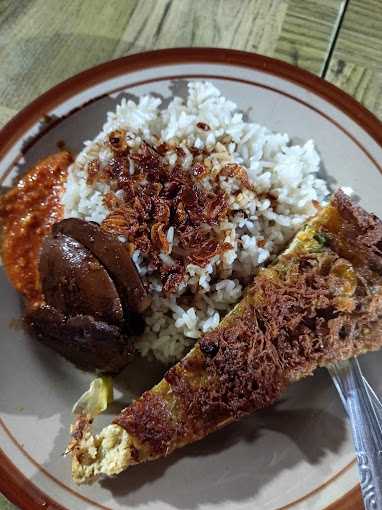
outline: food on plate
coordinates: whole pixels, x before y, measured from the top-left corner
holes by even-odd
[[[110,376],[101,376],[92,381],[89,388],[73,406],[73,414],[79,415],[86,414],[90,416],[96,416],[107,409],[108,405],[113,401],[113,384]]]
[[[29,330],[35,337],[84,369],[113,373],[120,371],[130,361],[133,348],[129,337],[142,332],[143,324],[139,314],[145,310],[151,301],[124,243],[114,235],[102,231],[99,225],[74,218],[53,224],[50,235],[45,237],[40,254],[39,271],[44,300],[39,306],[29,307],[26,314],[26,323]]]
[[[49,305],[43,304],[37,308],[27,309],[25,320],[26,327],[29,333],[44,344],[57,352],[83,370],[94,371],[110,374],[118,373],[129,363],[132,357],[133,349],[129,338],[123,330],[118,326],[95,320],[92,316],[81,315],[67,316]]]
[[[15,196],[13,190],[2,198],[0,211],[3,225],[3,253],[17,237],[21,268],[16,283],[10,254],[6,268],[17,289],[22,290],[27,302],[27,326],[33,335],[84,369],[102,372],[117,372],[131,360],[131,352],[169,364],[178,361],[203,334],[213,330],[243,295],[245,288],[260,265],[275,257],[328,194],[325,182],[318,177],[319,158],[311,140],[302,146],[293,145],[286,134],[273,133],[267,128],[246,120],[235,104],[225,98],[213,84],[206,82],[189,82],[187,99],[175,98],[163,109],[159,98],[144,95],[137,103],[123,99],[114,112],[109,112],[101,132],[73,159],[67,152],[52,156],[53,161],[61,161],[62,172],[45,183],[43,179],[23,178],[17,187],[19,205],[14,204]],[[81,276],[81,268],[69,270],[61,249],[66,235],[66,245],[79,243],[86,260],[97,259],[98,271]],[[66,277],[60,283],[60,295],[53,297],[57,276],[44,278],[40,251],[43,236],[49,236],[46,241],[49,261],[49,252],[62,253],[54,266],[60,273],[67,266]],[[98,293],[108,283],[108,301],[113,304],[107,315],[97,293],[86,303],[84,284],[98,281],[100,277]],[[41,234],[30,253],[26,248],[34,233],[24,229],[25,218],[39,217]],[[32,175],[51,164],[48,158],[31,170]],[[49,198],[42,214],[35,196]],[[6,207],[12,208],[13,222],[7,219]],[[40,275],[48,295],[42,293]],[[69,287],[79,277],[82,284]],[[121,304],[124,320],[119,321]]]
[[[104,321],[111,324],[120,324],[123,320],[123,310],[119,295],[113,282],[105,268],[91,253],[78,242],[68,236],[59,233],[49,235],[44,239],[40,255],[40,263],[39,268],[41,284],[44,297],[47,303],[68,316],[77,315],[91,315],[97,320]]]
[[[59,233],[70,236],[79,242],[93,254],[105,267],[112,277],[119,291],[119,295],[121,299],[125,312],[141,313],[145,311],[150,304],[150,298],[145,288],[134,264],[124,243],[115,236],[103,231],[98,224],[74,218],[70,218],[54,224],[52,229],[55,234]]]
[[[275,133],[249,120],[210,82],[189,82],[187,99],[175,98],[163,104],[157,97],[142,96],[137,103],[123,99],[114,112],[109,112],[101,132],[75,157],[64,151],[38,162],[13,188],[0,198],[3,264],[13,285],[25,297],[25,324],[30,334],[81,368],[100,374],[75,407],[76,418],[68,451],[72,454],[73,478],[80,483],[92,480],[101,474],[113,475],[132,465],[163,456],[277,400],[288,384],[312,373],[317,367],[381,347],[382,225],[379,219],[357,207],[339,190],[327,204],[328,188],[319,176],[320,160],[312,141],[295,146],[286,134]],[[153,389],[147,391],[98,435],[93,435],[90,424],[112,399],[111,375],[120,372],[137,355],[173,366]]]
[[[274,133],[262,126],[246,120],[234,103],[225,98],[213,84],[204,82],[190,82],[186,99],[175,98],[163,109],[160,98],[149,96],[140,97],[137,103],[123,99],[114,112],[110,112],[100,133],[84,147],[71,166],[62,200],[65,218],[78,218],[99,223],[102,229],[126,240],[126,245],[152,300],[151,304],[143,313],[145,332],[134,340],[135,349],[142,357],[153,357],[166,364],[171,364],[181,358],[202,335],[217,326],[221,318],[242,298],[244,290],[257,268],[278,253],[307,219],[315,214],[315,202],[321,203],[328,193],[325,182],[318,177],[319,157],[311,140],[302,146],[293,145],[286,134]]]
[[[98,409],[105,407],[105,398],[97,408],[97,390],[92,388],[92,399],[84,401],[72,430],[72,439],[68,449],[72,457],[72,475],[77,483],[89,482],[101,474],[114,475],[132,465],[168,455],[175,449],[195,441],[245,415],[275,402],[289,384],[311,374],[318,367],[380,348],[382,344],[382,222],[375,216],[354,205],[343,192],[337,191],[328,206],[319,209],[315,217],[302,227],[290,245],[273,264],[261,269],[240,303],[226,316],[215,330],[205,334],[190,352],[167,372],[162,381],[145,393],[96,436],[91,433],[91,424]],[[100,396],[104,395],[103,384],[98,383]]]
[[[132,348],[128,338],[127,321],[120,296],[108,272],[98,259],[82,244],[71,237],[60,232],[60,223],[56,223],[50,234],[44,238],[40,252],[39,271],[41,287],[44,298],[43,302],[28,306],[25,316],[25,323],[30,333],[41,341],[81,367],[88,370],[95,370],[112,373],[121,370],[131,358]]]
[[[64,208],[61,199],[69,165],[74,160],[69,152],[60,152],[41,161],[31,169],[18,181],[17,185],[0,198],[1,240],[1,254],[3,263],[8,276],[13,286],[31,303],[37,303],[42,300],[41,289],[38,267],[42,239],[48,234],[53,223],[62,218]]]

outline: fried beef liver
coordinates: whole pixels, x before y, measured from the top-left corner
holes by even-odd
[[[76,365],[81,369],[106,373],[117,373],[126,366],[131,356],[131,346],[120,327],[95,320],[92,316],[82,315],[77,315],[73,317],[67,317],[56,309],[48,305],[43,305],[38,308],[31,309],[26,312],[25,323],[28,331],[44,344],[51,348]]]
[[[103,265],[81,244],[71,237],[59,233],[48,236],[44,239],[40,256],[39,270],[42,288],[46,303],[55,308],[66,316],[83,315],[88,315],[99,321],[103,321],[109,324],[121,324],[123,320],[123,308],[116,287]]]
[[[89,222],[75,218],[70,218],[61,221],[53,226],[53,233],[57,235],[60,233],[69,236],[79,242],[93,254],[104,266],[112,278],[117,288],[125,311],[131,312],[137,314],[141,313],[149,306],[151,301],[144,286],[125,244],[119,240],[117,236],[103,231],[97,223]]]
[[[84,370],[97,371],[105,373],[117,373],[128,363],[133,349],[128,337],[132,333],[140,333],[143,329],[142,324],[143,320],[135,310],[142,310],[148,303],[148,295],[124,246],[111,235],[103,233],[97,224],[72,219],[61,222],[54,226],[51,233],[44,239],[40,256],[39,269],[41,284],[45,302],[36,306],[30,306],[25,318],[27,329],[39,340]]]

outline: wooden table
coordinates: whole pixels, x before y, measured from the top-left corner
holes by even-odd
[[[120,56],[150,49],[181,46],[211,46],[241,49],[276,57],[306,69],[330,81],[351,94],[382,119],[382,0],[63,0],[0,0],[0,127],[30,101],[55,84],[84,69]],[[359,503],[353,498],[344,503],[343,510],[360,509]],[[15,509],[0,496],[0,510]]]

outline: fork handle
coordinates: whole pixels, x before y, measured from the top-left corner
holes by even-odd
[[[351,425],[361,483],[361,490],[366,510],[382,510],[382,442],[381,425],[376,414],[364,381],[361,370],[357,361],[352,360],[349,367],[341,370],[342,387],[347,404],[348,413]]]

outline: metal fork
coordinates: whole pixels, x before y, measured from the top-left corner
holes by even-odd
[[[367,510],[382,510],[382,403],[363,375],[359,363],[356,359],[342,362],[327,367],[342,401],[350,421],[358,466],[364,505]]]

